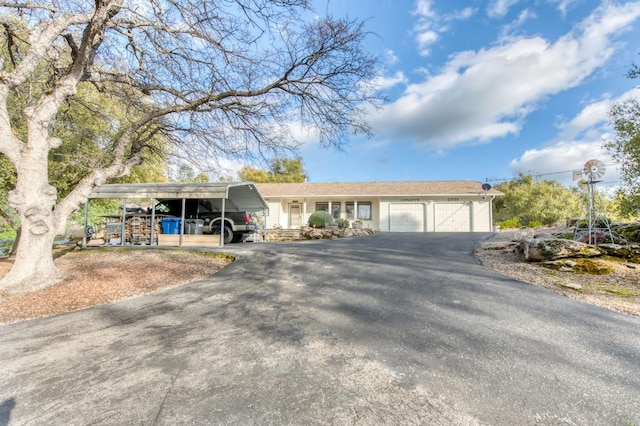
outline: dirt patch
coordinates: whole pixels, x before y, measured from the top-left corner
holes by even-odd
[[[0,294],[0,325],[34,318],[44,317],[128,298],[186,284],[209,277],[230,263],[232,258],[191,251],[117,248],[111,249],[101,248],[92,250],[76,250],[62,255],[55,260],[55,264],[68,274],[68,278],[57,284],[37,291],[14,295]],[[13,263],[13,259],[1,259],[0,264],[0,277],[5,275]]]

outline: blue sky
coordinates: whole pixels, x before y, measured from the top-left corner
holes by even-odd
[[[639,82],[624,77],[632,62],[640,63],[640,1],[542,0],[315,0],[316,12],[367,20],[367,30],[375,34],[368,38],[367,49],[380,57],[384,66],[379,78],[381,87],[389,100],[380,111],[373,112],[369,118],[375,132],[374,138],[354,137],[344,152],[321,148],[310,140],[300,152],[311,182],[354,181],[473,180],[495,184],[519,173],[546,174],[582,168],[586,161],[597,157],[609,166],[602,185],[615,185],[619,180],[613,162],[600,145],[609,131],[607,114],[611,103],[629,96],[640,96]],[[571,172],[544,176],[571,186]]]

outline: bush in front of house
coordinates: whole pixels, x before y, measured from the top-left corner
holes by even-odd
[[[337,224],[339,229],[345,229],[350,227],[350,221],[346,219],[342,218],[340,218],[339,220],[338,218]]]
[[[513,218],[499,223],[499,226],[501,230],[515,228],[520,228],[521,226],[520,222],[518,218]]]
[[[324,228],[326,225],[333,224],[333,217],[328,212],[322,211],[316,211],[311,214],[308,222],[309,226],[317,228]]]

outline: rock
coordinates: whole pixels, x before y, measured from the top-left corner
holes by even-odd
[[[599,261],[591,259],[580,258],[578,259],[564,259],[541,262],[544,267],[562,272],[569,272],[581,274],[600,275],[609,275],[612,271],[611,267]]]
[[[270,230],[274,234],[271,240],[278,241],[316,239],[332,239],[354,237],[374,234],[374,231],[370,229],[335,228],[315,228],[305,226],[298,230]]]
[[[485,241],[478,244],[478,249],[488,250],[505,251],[512,251],[518,246],[519,242],[509,241]]]
[[[569,288],[576,290],[581,290],[582,288],[582,286],[581,285],[569,282],[567,283],[562,283],[561,286]]]
[[[605,254],[605,251],[594,246],[575,241],[545,236],[522,241],[519,246],[519,251],[524,255],[525,260],[536,262],[566,258],[585,257],[596,257]]]
[[[533,238],[534,234],[534,228],[525,228],[523,229],[509,229],[502,231],[496,233],[492,238],[493,241],[519,241]]]
[[[631,245],[609,244],[600,244],[598,247],[604,250],[607,255],[627,259],[640,259],[640,245]]]
[[[615,224],[611,225],[612,232],[613,232],[621,236],[628,241],[636,242],[640,242],[640,223],[636,222],[631,223]]]

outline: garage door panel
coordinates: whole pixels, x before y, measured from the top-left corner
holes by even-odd
[[[471,225],[470,206],[462,203],[442,203],[440,204],[434,204],[435,232],[471,232]]]
[[[414,204],[409,203],[405,204],[390,204],[390,212],[389,216],[390,220],[390,231],[395,232],[423,232],[425,229],[425,208],[424,204]]]

